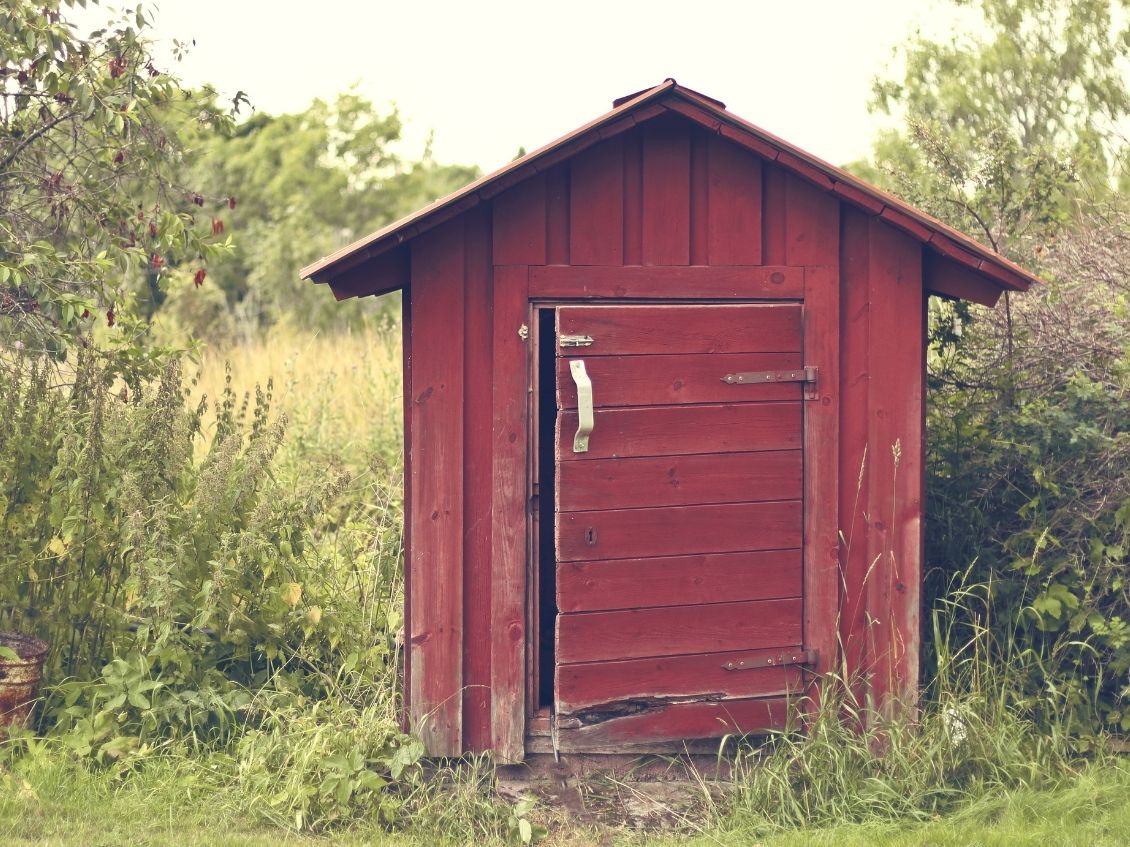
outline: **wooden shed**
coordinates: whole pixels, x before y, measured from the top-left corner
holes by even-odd
[[[539,751],[626,751],[784,726],[822,671],[847,669],[879,706],[913,696],[917,684],[923,492],[925,314],[930,293],[992,305],[1005,290],[1025,290],[1035,277],[940,222],[727,112],[724,104],[670,81],[627,97],[590,124],[303,270],[303,277],[327,284],[338,299],[403,290],[406,495],[406,689],[408,719],[434,756],[492,749],[505,762]]]

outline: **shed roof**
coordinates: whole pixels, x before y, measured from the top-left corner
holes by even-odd
[[[888,193],[730,113],[722,103],[668,79],[654,87],[615,101],[614,108],[591,122],[391,224],[301,269],[300,276],[318,282],[331,282],[350,269],[389,252],[422,233],[486,201],[505,190],[603,140],[664,114],[676,113],[732,141],[913,236],[930,251],[967,268],[1001,290],[1025,290],[1039,278],[975,240]]]

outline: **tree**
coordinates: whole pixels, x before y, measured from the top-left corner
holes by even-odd
[[[350,91],[329,102],[316,100],[302,113],[277,115],[257,113],[237,126],[229,136],[209,134],[191,154],[188,180],[198,182],[210,178],[241,187],[238,206],[228,217],[228,230],[237,237],[233,255],[216,265],[212,278],[221,287],[245,334],[286,319],[317,327],[336,326],[378,308],[371,300],[351,311],[336,307],[326,293],[298,280],[297,271],[303,265],[463,185],[477,175],[476,168],[440,165],[431,158],[429,146],[420,160],[408,161],[396,150],[402,125],[398,113],[380,114],[370,101]]]
[[[905,112],[909,131],[885,133],[876,143],[871,175],[935,214],[1041,273],[1048,282],[992,311],[932,301],[927,432],[927,598],[945,591],[955,570],[985,587],[991,602],[993,635],[1015,674],[1009,695],[1032,714],[1045,710],[1070,717],[1077,731],[1130,730],[1130,596],[1125,589],[1130,557],[1130,330],[1129,209],[1114,187],[1127,156],[1116,126],[1130,115],[1126,70],[1130,54],[1127,3],[1107,0],[954,0],[980,10],[989,36],[941,43],[917,37],[902,51],[907,67],[899,80],[876,83],[876,109]],[[960,620],[948,628],[957,650],[985,620]]]
[[[115,329],[101,340],[124,361],[144,359],[140,337],[145,327],[134,316],[133,295],[145,274],[158,279],[179,262],[189,263],[198,282],[202,280],[207,262],[229,248],[219,211],[233,204],[227,194],[207,194],[179,182],[182,145],[172,126],[190,119],[204,135],[231,128],[233,112],[218,107],[212,94],[191,92],[152,59],[145,36],[149,21],[141,6],[83,37],[66,17],[71,0],[8,0],[0,24],[0,327],[5,343],[64,357],[75,343],[87,344],[99,323]]]
[[[1127,86],[1130,39],[1126,0],[954,0],[955,6],[978,8],[988,37],[955,36],[947,43],[916,36],[899,51],[906,68],[899,79],[876,80],[872,108],[885,113],[904,113],[910,133],[886,132],[875,143],[875,164],[865,172],[1013,258],[1033,260],[1033,251],[1075,214],[1080,203],[1105,198],[1126,153],[1115,129],[1130,113],[1130,91]]]

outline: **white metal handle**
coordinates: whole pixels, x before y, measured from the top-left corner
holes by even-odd
[[[578,427],[574,439],[573,452],[577,453],[588,452],[589,438],[594,426],[592,382],[586,371],[584,360],[570,360],[570,373],[577,387],[578,403]]]

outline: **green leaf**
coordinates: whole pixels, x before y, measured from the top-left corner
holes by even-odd
[[[0,645],[0,660],[14,662],[20,661],[20,657],[16,651],[9,647]]]

